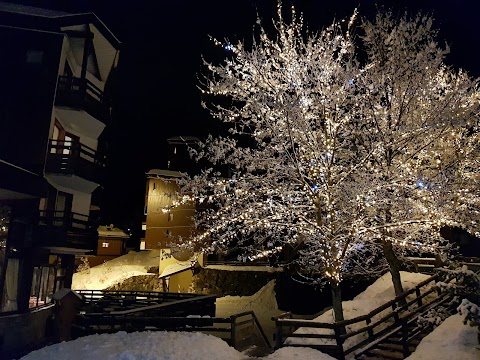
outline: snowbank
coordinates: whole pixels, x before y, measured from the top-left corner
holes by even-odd
[[[73,341],[52,345],[33,352],[25,356],[21,360],[45,360],[58,359],[81,360],[89,359],[94,360],[205,360],[236,360],[245,359],[245,357],[222,340],[216,337],[199,333],[171,332],[139,332],[133,333],[119,332],[114,334],[93,335],[77,339]]]
[[[200,333],[172,332],[141,332],[133,333],[120,332],[113,334],[93,335],[77,339],[73,341],[52,345],[33,352],[25,356],[20,360],[45,360],[58,359],[81,360],[89,359],[94,360],[242,360],[253,359],[235,350],[222,340],[213,336]],[[294,359],[311,360],[334,360],[333,358],[318,351],[307,348],[282,348],[263,359],[268,360],[290,360]]]
[[[156,274],[147,274],[149,268],[159,266],[159,251],[151,250],[153,251],[144,251],[136,252],[132,251],[127,254],[109,261],[105,263],[77,273],[73,274],[72,288],[80,290],[84,289],[95,290],[102,290],[121,282],[133,276],[146,275],[150,275],[154,276]]]
[[[480,359],[480,347],[477,341],[477,328],[464,325],[462,324],[463,317],[460,315],[453,315],[447,319],[431,333],[424,338],[419,345],[414,353],[406,359],[411,360],[429,360],[433,359],[438,360],[476,360]]]
[[[283,312],[278,309],[278,305],[276,300],[274,287],[275,285],[275,280],[272,280],[263,287],[256,293],[250,296],[227,296],[216,299],[216,317],[228,317],[232,315],[247,311],[254,311],[262,327],[262,328],[269,338],[272,345],[273,343],[273,334],[275,331],[275,323],[270,319],[274,316],[277,316]]]
[[[395,295],[390,273],[386,273],[373,284],[368,287],[365,291],[357,296],[352,301],[343,301],[344,316],[345,320],[351,319],[368,313],[394,298]],[[414,287],[419,283],[429,278],[429,275],[421,274],[417,273],[401,272],[402,283],[405,291]],[[285,343],[288,344],[301,344],[305,345],[312,344],[330,344],[334,341],[323,339],[304,339],[288,338]],[[295,333],[300,334],[333,334],[333,330],[309,328],[303,327],[298,329]],[[334,323],[333,309],[312,320],[313,322]],[[354,345],[363,339],[364,334],[360,334],[347,339],[345,343],[347,347]],[[365,325],[365,323],[359,323],[347,327],[348,332],[354,331]],[[382,316],[381,312],[377,317]]]
[[[316,350],[310,348],[296,347],[285,347],[279,349],[272,354],[264,358],[264,360],[296,360],[294,359],[303,360],[336,360],[336,359],[326,354],[320,352]]]

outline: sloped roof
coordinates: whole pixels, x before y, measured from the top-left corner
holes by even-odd
[[[58,27],[70,26],[90,23],[94,25],[99,31],[111,44],[116,50],[120,49],[121,43],[100,19],[93,12],[86,13],[74,14],[58,11],[23,5],[4,2],[0,2],[0,12],[8,13],[14,16],[19,16],[27,18],[34,17],[41,18],[51,25],[54,24]]]
[[[122,230],[116,227],[106,226],[99,226],[97,232],[98,230],[98,235],[101,237],[106,237],[119,238],[128,239],[129,235],[127,234]]]
[[[168,177],[173,178],[179,178],[181,177],[181,173],[177,171],[167,170],[156,169],[152,169],[146,173],[147,177],[150,178]]]
[[[53,10],[40,8],[29,6],[18,4],[8,3],[4,2],[0,2],[0,11],[9,12],[20,14],[36,16],[48,17],[53,18],[67,15],[71,15],[71,14],[64,12]]]
[[[171,137],[167,139],[167,142],[173,144],[180,144],[199,143],[200,141],[201,140],[197,137],[191,136],[174,136],[176,137]]]

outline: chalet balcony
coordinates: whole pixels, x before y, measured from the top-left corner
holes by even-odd
[[[64,252],[68,252],[68,248],[72,253],[79,252],[87,252],[96,250],[98,243],[98,235],[97,230],[98,224],[89,217],[89,216],[72,212],[60,211],[45,211],[41,210],[39,214],[39,219],[36,236],[36,240],[40,246],[60,249]]]
[[[55,105],[59,107],[63,107],[85,112],[106,125],[110,119],[110,106],[104,95],[103,91],[88,80],[69,76],[59,76],[58,79],[57,92],[55,101]]]
[[[65,175],[82,179],[95,184],[101,184],[105,165],[102,157],[93,149],[77,141],[68,141],[50,140],[45,169],[47,175],[55,174],[65,177]],[[59,185],[70,187],[74,185],[73,179],[64,180],[65,183]]]

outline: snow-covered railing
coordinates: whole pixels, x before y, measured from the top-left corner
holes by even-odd
[[[74,290],[85,298],[86,303],[103,299],[104,300],[122,300],[123,302],[149,300],[159,300],[168,301],[177,300],[185,298],[191,298],[198,297],[198,294],[188,293],[175,293],[152,291],[121,290]]]
[[[396,333],[401,333],[403,351],[405,356],[409,354],[409,341],[415,334],[415,330],[409,329],[409,325],[413,324],[418,316],[431,308],[449,300],[451,296],[446,292],[440,292],[438,288],[434,286],[437,281],[442,279],[440,274],[436,274],[421,283],[367,314],[351,319],[334,323],[321,323],[310,320],[304,320],[292,319],[291,313],[286,313],[274,318],[277,327],[276,336],[276,347],[282,347],[286,338],[288,346],[302,346],[311,347],[341,359],[345,359],[345,356],[354,352],[358,356],[364,353],[381,340]],[[296,332],[300,327],[302,331]]]

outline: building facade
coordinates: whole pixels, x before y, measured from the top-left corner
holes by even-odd
[[[98,244],[95,256],[88,256],[87,258],[88,262],[91,267],[99,265],[125,254],[126,252],[126,242],[131,237],[122,230],[111,225],[107,226],[98,226]]]
[[[195,265],[202,262],[202,258],[191,253],[179,252],[172,244],[180,238],[189,239],[196,234],[194,218],[196,209],[195,204],[189,203],[173,207],[170,206],[178,199],[179,186],[178,181],[181,176],[181,172],[195,173],[197,164],[189,157],[189,149],[196,146],[200,142],[198,138],[187,136],[179,136],[167,139],[168,149],[167,170],[153,169],[146,173],[146,184],[144,218],[142,226],[143,233],[140,248],[147,250],[154,250],[158,249],[160,253],[159,276],[163,280],[164,290],[174,292],[187,292],[192,280],[192,276]]]
[[[64,287],[70,287],[75,257],[94,253],[98,244],[97,227],[92,209],[99,209],[94,200],[102,182],[104,168],[104,155],[102,151],[102,135],[111,118],[111,106],[105,91],[107,80],[118,61],[120,43],[104,24],[92,13],[82,14],[70,14],[8,3],[0,3],[0,36],[2,40],[0,62],[0,182],[0,315],[10,316],[26,313],[37,307],[50,303],[54,291]],[[6,347],[32,343],[34,335],[28,335],[35,327],[37,336],[42,332],[34,326],[25,328],[17,334],[0,330],[0,342]]]

